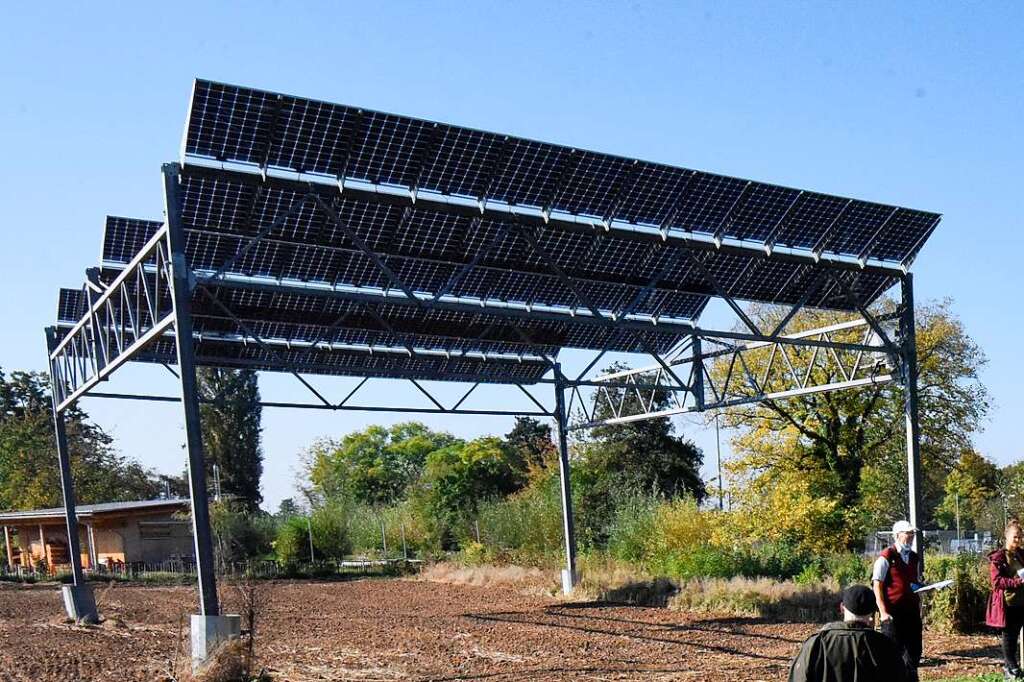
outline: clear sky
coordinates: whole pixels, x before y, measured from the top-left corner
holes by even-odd
[[[197,76],[487,129],[766,181],[940,212],[946,216],[914,266],[918,301],[948,297],[991,361],[983,376],[996,405],[977,446],[1000,464],[1024,457],[1021,439],[1023,364],[1016,348],[1024,331],[1016,306],[1022,289],[1022,120],[1024,116],[1023,5],[1015,3],[487,3],[463,3],[134,3],[99,9],[99,3],[15,3],[5,8],[0,34],[0,330],[0,368],[44,369],[43,327],[54,320],[57,288],[80,285],[84,269],[98,260],[103,218],[107,213],[160,219],[162,202],[159,165],[177,157],[191,82]],[[267,410],[264,417],[266,473],[263,485],[269,508],[292,493],[299,452],[316,437],[397,420],[375,415]],[[116,439],[122,451],[163,472],[181,470],[183,434],[178,406],[93,400],[82,404]],[[110,387],[171,394],[174,379],[163,369],[128,367]],[[465,437],[508,431],[511,420],[449,417],[424,420]],[[693,418],[678,425],[706,449],[706,476],[714,476],[714,433]],[[260,383],[265,397],[300,398],[293,377],[268,376]],[[325,379],[316,385],[340,396],[351,382]],[[380,382],[369,396],[390,401],[397,392]],[[406,405],[423,404],[410,393]]]

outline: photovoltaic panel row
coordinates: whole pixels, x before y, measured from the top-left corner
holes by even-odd
[[[432,210],[405,208],[331,196],[327,188],[318,189],[345,225],[340,228],[314,200],[304,198],[311,187],[264,185],[233,175],[207,171],[184,172],[182,216],[187,229],[195,231],[190,261],[195,268],[216,268],[231,260],[247,240],[261,234],[261,240],[236,261],[237,271],[247,274],[382,288],[396,288],[381,269],[347,235],[348,230],[384,259],[402,282],[414,290],[432,293],[441,290],[462,267],[480,257],[478,266],[451,289],[453,295],[565,307],[585,307],[576,291],[601,310],[613,311],[634,298],[655,270],[645,267],[658,249],[653,244],[545,229],[535,232],[541,253],[519,232],[521,226],[441,213]],[[653,298],[663,305],[657,311],[642,303],[634,312],[692,319],[698,317],[707,298],[675,291],[673,296]],[[548,256],[577,282],[569,287],[548,267]],[[659,289],[672,288],[669,278],[659,283]]]
[[[320,295],[246,290],[215,286],[213,292],[217,299],[260,336],[270,334],[297,341],[332,341],[378,345],[408,344],[416,347],[480,353],[546,354],[554,357],[560,347],[599,348],[625,352],[667,351],[678,342],[678,334],[662,327],[643,333],[614,333],[605,328],[572,320],[509,319],[481,313],[472,314],[435,309],[421,311],[409,306],[393,305],[375,306],[375,313],[355,302]],[[122,251],[105,248],[104,261],[112,267],[102,273],[106,281],[112,281],[121,271],[114,265],[139,248],[159,229],[160,222],[135,219],[109,218],[106,229],[106,244],[128,245]],[[193,303],[196,331],[206,330],[213,319],[226,317],[225,312],[205,296],[196,294]],[[200,260],[196,246],[210,235],[190,229],[187,248],[192,265]],[[676,294],[656,292],[651,295],[670,299]],[[216,329],[223,331],[226,321],[220,320]],[[275,323],[294,323],[286,330]],[[383,319],[394,332],[389,331],[378,319]],[[509,278],[509,273],[498,273]]]
[[[495,297],[532,303],[541,302],[581,306],[577,291],[604,309],[619,310],[632,303],[642,284],[661,271],[663,280],[684,291],[715,296],[719,288],[736,298],[791,303],[802,301],[814,306],[843,309],[854,307],[835,280],[816,267],[719,253],[688,254],[684,249],[655,243],[636,242],[599,235],[540,231],[548,252],[564,272],[580,278],[600,273],[631,285],[582,281],[576,290],[555,276],[533,276],[527,296],[519,269],[532,268],[540,271],[548,265],[529,260],[523,238],[516,240],[511,230],[505,239],[485,221],[478,221],[474,232],[467,231],[453,236],[442,235],[444,225],[434,223],[436,239],[462,244],[461,250],[437,251],[436,256],[470,262],[488,248],[490,256],[450,289],[452,293],[484,298]],[[211,220],[188,232],[189,258],[194,267],[215,269],[230,261],[257,233],[264,236],[231,270],[247,274],[384,288],[392,285],[381,270],[328,221],[284,220],[276,230],[263,231],[282,215],[272,211],[261,224],[235,223],[226,234],[213,232],[218,224]],[[460,264],[402,255],[368,225],[355,220],[348,225],[388,257],[387,262],[400,278],[415,290],[436,291],[454,277]],[[668,314],[705,301],[706,296],[656,290],[634,305],[634,313]],[[862,270],[852,276],[851,287],[860,301],[871,302],[894,283],[894,279]],[[135,221],[148,229],[131,231],[122,241],[141,246],[158,227],[156,222]],[[119,235],[125,223],[118,218],[108,224],[107,235]],[[389,240],[400,243],[409,232],[401,231]],[[418,223],[407,215],[403,224],[411,228]],[[275,203],[291,205],[299,198],[290,196],[289,201]],[[348,201],[349,205],[366,207],[365,203]],[[116,254],[104,254],[109,261]]]
[[[644,352],[645,347],[665,352],[678,342],[678,333],[655,327],[641,336],[634,333],[616,333],[607,328],[567,320],[527,319],[510,319],[494,315],[437,309],[420,310],[407,305],[385,304],[373,306],[375,313],[399,333],[424,335],[448,339],[453,347],[480,347],[480,342],[485,341],[518,353],[532,354],[543,353],[554,355],[560,347],[585,348],[604,348],[624,352]],[[341,328],[380,331],[380,326],[366,308],[354,302],[333,298],[219,287],[212,291],[232,312],[244,319],[260,319],[294,325],[309,324],[320,334],[343,318]],[[197,297],[196,315],[224,316],[204,297]],[[308,336],[295,336],[307,340]]]
[[[542,361],[514,361],[489,358],[485,360],[475,357],[411,356],[399,353],[369,353],[362,351],[262,345],[252,342],[227,341],[211,334],[205,338],[201,335],[195,342],[197,364],[202,365],[280,371],[295,368],[304,373],[318,374],[469,381],[534,383],[548,371],[549,365]],[[86,307],[84,294],[79,290],[61,289],[57,327],[63,332],[77,322]],[[141,354],[135,357],[135,361],[173,364],[177,362],[173,339],[162,338],[146,348]]]
[[[495,240],[506,227],[483,222],[470,226],[470,219],[436,221],[437,214],[422,211],[398,222],[401,229],[391,235],[388,246],[372,228],[374,222],[390,218],[361,204],[343,214],[353,218],[350,224],[385,254],[395,256],[388,261],[400,279],[415,290],[434,292],[446,285],[462,265],[489,248],[493,253],[450,292],[480,298],[585,308],[574,290],[551,272],[522,239],[511,233],[507,238]],[[382,271],[338,230],[315,215],[299,215],[261,237],[261,241],[239,258],[231,272],[382,288],[393,287]],[[612,258],[593,236],[546,231],[540,237],[562,267],[581,280],[578,285],[585,298],[604,310],[616,310],[633,300],[652,273],[645,270],[643,262],[651,260],[657,245],[625,242],[615,245],[621,257]],[[205,213],[199,228],[188,229],[188,256],[194,268],[216,269],[227,262],[280,214],[271,211],[263,223],[251,224],[234,211],[219,211],[216,216]],[[162,225],[155,221],[109,217],[105,231],[103,261],[127,262]],[[706,302],[706,297],[657,290],[640,301],[633,312],[696,319]],[[585,276],[592,275],[631,281],[631,285],[583,281]],[[509,271],[515,266],[531,268],[536,276]],[[425,235],[431,235],[418,256],[415,246]],[[218,233],[222,219],[228,233]]]
[[[298,172],[358,180],[616,220],[845,255],[910,262],[938,221],[937,214],[849,199],[577,149],[439,123],[201,80],[195,84],[186,130],[184,149],[186,155]]]
[[[350,232],[381,256],[404,284],[417,291],[434,292],[444,289],[455,295],[585,309],[591,304],[604,311],[619,311],[634,301],[633,313],[692,319],[698,317],[710,295],[724,294],[751,301],[790,303],[806,300],[812,305],[853,309],[845,297],[806,298],[804,290],[790,285],[812,266],[720,253],[689,254],[685,247],[600,232],[570,232],[553,228],[526,228],[508,223],[441,213],[425,208],[407,208],[327,195],[344,227],[340,227],[312,200],[302,200],[309,189],[276,182],[269,186],[234,175],[205,171],[185,175],[183,198],[185,222],[194,232],[190,256],[195,267],[214,269],[231,260],[249,240],[260,234],[261,240],[236,261],[236,270],[248,274],[383,288],[395,287],[382,270],[353,243]],[[869,303],[896,280],[863,272],[857,281],[872,282],[862,302]],[[477,265],[453,285],[448,285],[465,264]],[[653,292],[636,300],[637,295],[653,280],[657,285]],[[710,277],[694,267],[693,258],[700,258]],[[574,282],[567,284],[554,270],[568,275]]]

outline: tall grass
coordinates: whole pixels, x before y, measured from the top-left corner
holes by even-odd
[[[470,552],[487,560],[496,560],[540,567],[556,567],[562,556],[563,535],[560,500],[557,487],[557,479],[550,478],[541,484],[529,487],[519,493],[504,499],[484,502],[479,505],[477,516],[464,532],[463,543],[471,548]],[[479,547],[474,546],[479,532]]]

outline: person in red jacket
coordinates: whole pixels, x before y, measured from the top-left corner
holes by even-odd
[[[908,672],[908,679],[914,682],[918,679],[917,670],[921,658],[923,626],[920,607],[920,598],[914,591],[922,582],[919,557],[912,549],[916,530],[908,521],[902,520],[895,523],[892,530],[895,543],[883,550],[873,566],[872,582],[880,618],[881,631],[890,636],[901,650]]]
[[[1016,680],[1024,678],[1020,666],[1017,643],[1024,623],[1024,561],[1024,533],[1018,520],[1011,520],[1006,526],[1004,548],[995,550],[989,554],[992,590],[986,614],[986,625],[1002,629],[1002,651],[1004,662],[1004,672],[1006,680]]]

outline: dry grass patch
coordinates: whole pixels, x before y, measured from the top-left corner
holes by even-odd
[[[560,582],[555,572],[532,567],[483,565],[479,566],[465,566],[448,562],[440,562],[425,566],[412,580],[484,587],[508,587],[532,595],[552,596],[560,592]]]

